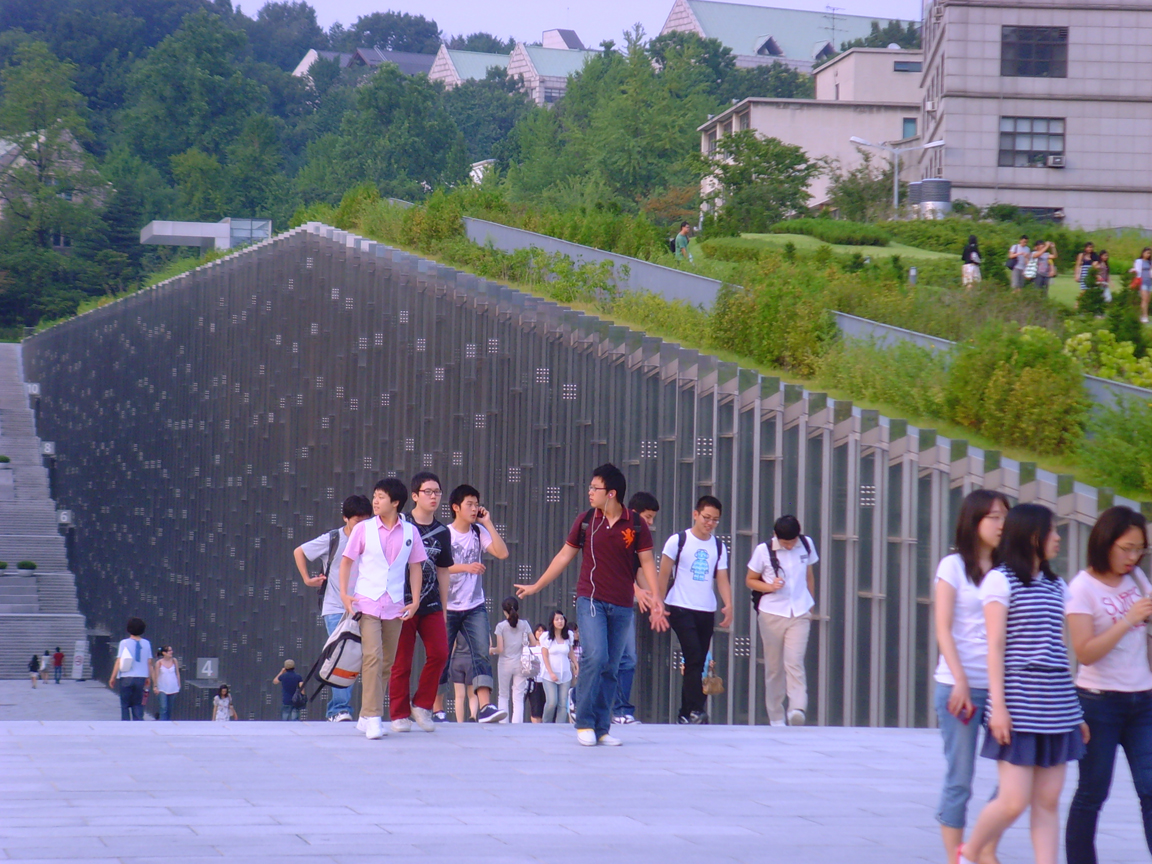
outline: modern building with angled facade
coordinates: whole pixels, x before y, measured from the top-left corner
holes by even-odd
[[[893,19],[846,15],[836,12],[819,12],[758,6],[712,0],[676,0],[660,33],[692,32],[704,38],[715,38],[731,50],[738,67],[750,68],[779,61],[799,70],[808,71],[817,63],[835,54],[844,42],[869,36],[873,23],[882,25]]]
[[[429,78],[434,81],[441,81],[447,89],[451,89],[469,80],[484,79],[491,68],[507,69],[509,62],[509,55],[449,49],[446,44],[442,44],[429,71]]]
[[[559,100],[566,90],[568,76],[580,72],[588,58],[595,56],[600,52],[580,49],[556,48],[518,43],[510,55],[508,66],[509,75],[522,77],[524,90],[539,105],[549,105]]]

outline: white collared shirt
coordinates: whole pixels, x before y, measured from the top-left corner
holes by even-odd
[[[784,581],[784,585],[776,592],[763,594],[757,607],[760,612],[786,617],[798,617],[808,613],[816,603],[808,588],[807,572],[809,567],[819,561],[816,545],[810,537],[806,537],[811,551],[806,550],[802,539],[798,538],[794,547],[790,550],[781,547],[778,538],[773,537],[771,541],[782,570],[777,575],[773,569],[767,544],[762,543],[757,546],[748,565],[748,569],[760,574],[765,582],[771,581],[779,575]]]

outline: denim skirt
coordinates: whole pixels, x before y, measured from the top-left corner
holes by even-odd
[[[1080,728],[1063,733],[1034,733],[1013,731],[1008,745],[1000,745],[991,733],[986,734],[980,756],[999,761],[1004,761],[1017,766],[1046,768],[1080,760],[1087,753]]]

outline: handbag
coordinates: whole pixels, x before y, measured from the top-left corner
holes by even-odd
[[[542,665],[540,657],[533,653],[528,642],[525,641],[522,648],[521,657],[521,672],[524,677],[531,679],[537,678],[541,674]]]
[[[302,682],[293,695],[291,702],[291,707],[295,709],[303,709],[307,707],[308,703],[308,698],[303,688],[303,684]]]
[[[725,690],[723,679],[716,674],[715,662],[714,660],[709,663],[708,675],[703,678],[702,683],[702,688],[704,695],[708,696],[724,694]]]
[[[1138,275],[1133,278],[1128,286],[1132,290],[1139,290],[1142,286],[1142,278]]]
[[[1032,279],[1036,277],[1038,269],[1038,264],[1037,259],[1030,259],[1025,266],[1023,276],[1027,279]]]

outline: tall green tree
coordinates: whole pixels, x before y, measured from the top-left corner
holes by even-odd
[[[298,187],[305,200],[339,201],[346,189],[365,183],[374,183],[383,194],[420,199],[435,187],[462,182],[467,176],[468,158],[462,135],[441,102],[442,89],[424,76],[405,76],[393,64],[384,64],[355,91],[355,108],[344,115],[339,134],[326,136],[309,146],[309,159],[298,177]]]
[[[868,36],[841,43],[841,52],[856,47],[871,48],[885,48],[894,43],[904,49],[920,49],[922,45],[920,28],[913,22],[902,23],[898,21],[891,20],[883,27],[876,21],[871,22],[871,31]]]
[[[784,143],[774,138],[762,138],[750,129],[722,136],[713,154],[697,154],[694,159],[711,190],[705,197],[718,227],[731,232],[764,232],[773,224],[803,212],[810,198],[807,185],[824,170],[820,162],[810,159],[800,147]]]
[[[359,17],[354,25],[348,29],[333,27],[329,33],[333,49],[351,52],[362,47],[377,47],[382,49],[407,52],[433,54],[437,52],[442,39],[438,26],[434,20],[427,19],[420,15],[391,11],[374,13]]]
[[[170,157],[194,148],[219,158],[240,132],[249,117],[267,101],[268,90],[245,74],[243,67],[248,41],[243,31],[231,29],[218,16],[200,11],[186,17],[177,32],[165,39],[134,67],[128,83],[128,104],[120,117],[121,138],[135,153],[167,173]]]
[[[272,0],[261,7],[255,19],[242,18],[253,56],[258,62],[267,63],[283,71],[292,71],[310,48],[327,49],[329,39],[317,21],[315,9],[304,0]]]
[[[486,32],[475,32],[466,36],[462,35],[453,36],[447,43],[448,47],[452,49],[485,53],[504,54],[510,54],[515,47],[516,39],[510,35],[506,41]]]
[[[529,113],[534,106],[530,98],[520,89],[519,80],[510,78],[504,70],[492,67],[484,79],[467,81],[444,93],[443,104],[463,135],[470,161],[500,157],[502,144],[520,119]]]

